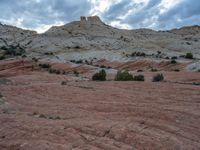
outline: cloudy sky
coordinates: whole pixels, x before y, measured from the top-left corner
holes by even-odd
[[[108,24],[120,28],[132,29],[139,28],[149,28],[153,29],[160,30],[175,28],[188,25],[200,25],[200,0],[0,0],[0,22],[4,24],[14,25],[18,27],[35,30],[39,32],[43,32],[49,28],[53,25],[62,25],[75,20],[79,20],[79,17],[83,15],[88,16],[92,15],[96,15],[100,16],[103,21]]]

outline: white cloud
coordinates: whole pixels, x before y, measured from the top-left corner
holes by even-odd
[[[60,26],[66,24],[63,22],[56,22],[56,23],[48,25],[43,24],[38,27],[37,26],[34,30],[38,32],[39,33],[43,33],[50,29],[52,26]],[[29,28],[23,27],[26,29],[30,29],[31,31],[31,28]]]
[[[182,2],[184,0],[162,0],[162,2],[160,4],[160,12],[161,14],[164,13],[175,6]]]
[[[107,9],[108,10],[110,6],[114,4],[119,2],[120,1],[122,0],[88,0],[91,2],[92,8],[90,11],[90,15],[96,15],[101,16],[103,12],[104,13]]]
[[[110,24],[111,26],[122,29],[131,29],[132,27],[130,25],[121,23],[120,21],[112,21]]]

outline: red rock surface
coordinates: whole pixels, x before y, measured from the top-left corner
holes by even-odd
[[[156,83],[150,82],[154,73],[150,72],[144,72],[147,82],[120,82],[108,81],[104,82],[84,81],[75,82],[67,75],[60,75],[50,74],[46,71],[42,70],[32,70],[28,67],[20,67],[19,61],[14,61],[0,62],[0,92],[3,97],[0,100],[0,149],[41,150],[70,149],[90,149],[94,150],[101,149],[114,150],[120,149],[131,150],[135,149],[142,150],[146,149],[153,150],[159,149],[168,150],[196,150],[200,149],[200,86],[196,86],[192,84],[185,84],[188,83],[200,81],[200,77],[199,73],[183,72],[163,72],[167,82]],[[61,85],[61,81],[68,81],[66,85]],[[184,84],[177,83],[170,83],[175,81],[184,82]],[[30,64],[32,67],[32,62],[28,62],[24,65]]]

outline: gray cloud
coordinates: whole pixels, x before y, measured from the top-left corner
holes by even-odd
[[[112,19],[118,20],[119,16],[125,15],[127,12],[128,11],[133,7],[134,3],[132,1],[128,0],[124,0],[120,2],[115,4],[116,5],[112,5],[106,12],[104,12],[103,16],[104,14],[104,19],[109,20],[114,20]]]
[[[160,13],[163,6],[161,6],[162,0],[149,0],[147,4],[142,3],[138,4],[134,3],[134,1],[129,1],[129,2],[126,0],[110,7],[109,11],[107,11],[104,15],[109,17],[110,23],[114,20],[116,20],[120,21],[120,23],[129,25],[133,28],[151,28],[159,30],[160,29],[167,29],[179,27],[187,25],[192,25],[196,24],[199,25],[200,23],[200,1],[198,0],[183,0],[179,3],[173,7],[168,9],[164,14]],[[126,13],[129,10],[137,10],[132,12],[134,13],[129,14],[126,18],[122,20],[118,20],[117,17],[119,13],[117,12],[124,12],[122,14],[127,14],[123,11],[127,9]]]
[[[180,27],[186,25],[200,24],[200,1],[196,0],[189,0],[191,1],[184,0],[183,2],[173,8],[169,10],[165,13],[159,16],[158,23],[159,21],[159,28],[169,28]]]
[[[55,0],[42,0],[38,1],[34,0],[1,0],[0,2],[0,6],[1,14],[0,21],[4,21],[13,23],[15,23],[10,20],[15,20],[20,19],[22,20],[22,24],[24,27],[31,28],[35,28],[41,25],[48,25],[56,23],[54,22],[62,21],[66,22],[71,21],[80,17],[80,15],[88,15],[89,13],[90,7],[90,3],[86,0]]]

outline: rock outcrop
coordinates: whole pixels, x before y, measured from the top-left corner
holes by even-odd
[[[88,16],[90,17],[81,16],[80,19],[80,26],[83,27],[90,27],[90,26],[95,24],[98,25],[103,25],[103,23],[99,17],[97,16]]]
[[[46,52],[64,53],[65,54],[69,52],[80,50],[82,51],[91,50],[95,51],[98,50],[104,51],[106,50],[113,51],[121,53],[125,51],[127,53],[131,53],[135,51],[141,51],[151,53],[151,54],[155,52],[160,51],[168,53],[173,53],[170,55],[174,55],[174,51],[178,55],[182,55],[189,51],[200,57],[200,51],[199,53],[200,45],[200,31],[199,26],[186,27],[179,29],[168,31],[157,31],[145,29],[129,30],[118,29],[105,24],[101,20],[98,16],[90,16],[88,17],[82,16],[79,21],[75,21],[62,26],[52,27],[46,32],[42,34],[36,34],[35,32],[24,30],[10,26],[0,25],[0,46],[16,45],[18,44],[21,46],[29,53],[35,52],[39,54],[42,54]]]

